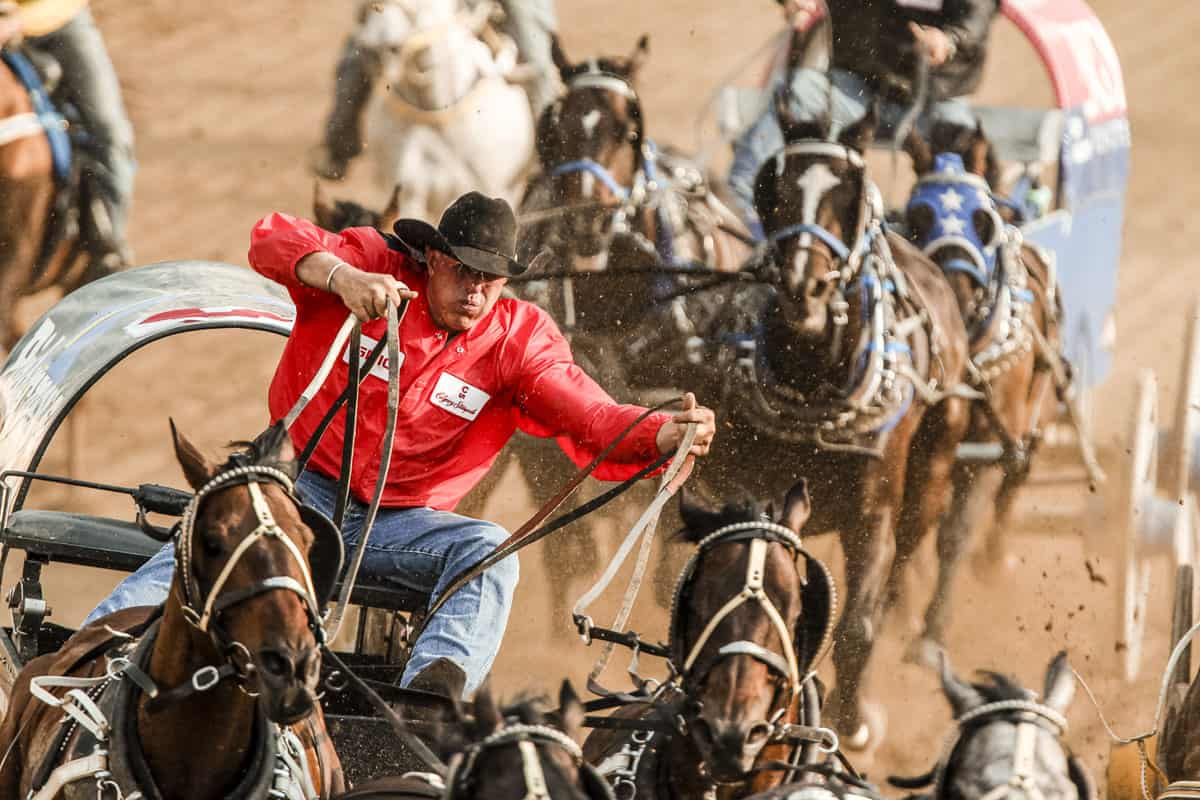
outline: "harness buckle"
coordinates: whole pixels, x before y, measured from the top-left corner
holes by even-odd
[[[196,692],[204,692],[213,688],[219,684],[221,680],[221,676],[218,668],[214,666],[210,665],[202,668],[193,674],[191,683]]]

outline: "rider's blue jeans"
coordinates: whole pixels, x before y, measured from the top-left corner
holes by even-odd
[[[846,70],[834,69],[827,73],[819,70],[801,69],[794,72],[790,94],[790,111],[800,121],[811,121],[821,118],[828,112],[831,116],[833,137],[865,115],[875,98],[872,88],[861,76]],[[756,228],[757,216],[753,209],[754,180],[761,165],[784,146],[783,137],[776,116],[774,102],[769,102],[761,115],[734,143],[734,157],[729,176],[729,184],[744,216]],[[918,117],[916,126],[926,137],[935,122],[942,121],[970,128],[975,128],[975,117],[968,103],[963,98],[952,98],[930,104]],[[880,105],[879,131],[883,135],[891,135],[908,110],[905,105],[885,102]],[[772,94],[779,88],[777,83],[771,90]]]
[[[62,92],[79,113],[82,125],[88,136],[90,157],[86,165],[87,173],[84,177],[99,194],[110,219],[114,244],[122,244],[132,195],[135,169],[133,128],[125,109],[117,76],[101,34],[89,10],[85,8],[59,29],[45,35],[29,39],[33,46],[52,55],[62,67]]]
[[[378,579],[388,580],[437,597],[455,575],[490,552],[509,535],[496,524],[429,508],[382,508],[371,533],[362,565],[362,573]],[[461,589],[433,616],[414,648],[400,684],[406,686],[423,669],[440,657],[449,658],[466,671],[466,692],[473,692],[486,676],[498,652],[510,611],[519,573],[517,557],[509,557]],[[173,545],[166,546],[128,578],[88,616],[86,623],[125,607],[160,604],[167,598],[174,571]],[[335,500],[335,482],[311,472],[305,472],[296,484],[304,501],[331,515]],[[352,500],[343,523],[348,562],[358,541],[366,510],[365,504]]]

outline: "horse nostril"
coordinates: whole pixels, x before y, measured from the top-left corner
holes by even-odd
[[[745,739],[745,745],[757,747],[765,744],[767,740],[773,731],[773,726],[765,722],[761,722],[752,726],[747,733]]]

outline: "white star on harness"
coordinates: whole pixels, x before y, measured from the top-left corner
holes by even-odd
[[[950,188],[938,196],[939,201],[945,211],[953,212],[961,210],[964,202],[964,197],[952,188]]]
[[[963,235],[965,231],[966,219],[955,215],[951,215],[941,220],[941,227],[944,235]]]

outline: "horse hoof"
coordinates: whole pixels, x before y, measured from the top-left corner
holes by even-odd
[[[940,658],[943,648],[941,644],[934,639],[927,636],[920,636],[912,641],[906,649],[904,655],[904,662],[931,669],[937,669],[940,665]]]
[[[1015,553],[1002,549],[993,550],[985,549],[979,551],[972,560],[972,566],[977,578],[987,581],[994,581],[1011,577],[1019,570],[1019,559]]]

